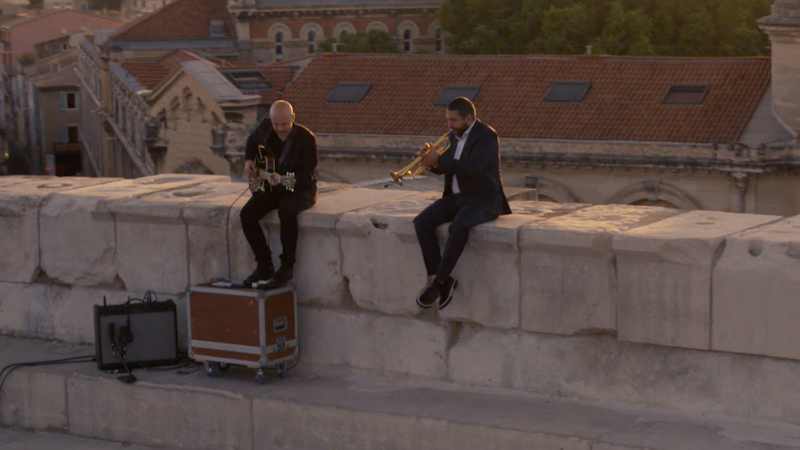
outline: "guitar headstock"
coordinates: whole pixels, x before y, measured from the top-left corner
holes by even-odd
[[[293,191],[296,181],[295,173],[293,172],[287,172],[282,178],[282,183],[285,188],[290,191]]]

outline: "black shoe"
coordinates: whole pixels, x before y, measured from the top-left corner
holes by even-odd
[[[252,285],[255,283],[264,282],[270,279],[275,273],[272,263],[267,264],[263,264],[259,263],[255,271],[244,280],[246,286]]]
[[[441,294],[438,304],[438,309],[441,310],[445,308],[449,304],[452,299],[453,295],[458,283],[458,281],[451,277],[448,277],[446,281],[443,283],[439,289]]]
[[[432,284],[423,290],[423,292],[417,297],[416,301],[417,305],[423,308],[427,309],[432,307],[436,302],[440,295],[439,287],[434,284]]]
[[[293,266],[282,264],[279,268],[274,274],[266,283],[266,288],[270,289],[282,287],[287,285],[291,280],[293,276]]]

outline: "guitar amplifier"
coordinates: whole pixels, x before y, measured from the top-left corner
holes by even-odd
[[[102,370],[124,369],[123,359],[131,369],[143,366],[147,367],[178,364],[180,359],[178,351],[177,310],[175,303],[171,300],[159,302],[134,302],[130,300],[123,305],[94,305],[94,314],[96,358],[98,368]]]

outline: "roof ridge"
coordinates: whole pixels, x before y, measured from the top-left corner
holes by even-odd
[[[40,19],[62,13],[76,13],[96,18],[99,18],[117,22],[122,25],[124,22],[111,18],[81,10],[65,9],[58,10],[52,9],[44,9],[42,13],[34,16],[21,16],[16,18],[1,25],[0,27],[7,27],[12,28],[21,25],[30,23]]]
[[[148,13],[139,18],[138,18],[131,22],[129,22],[129,26],[122,29],[110,36],[111,39],[117,38],[117,36],[123,33],[127,32],[136,27],[146,22],[157,15],[174,7],[184,1],[188,2],[193,0],[175,0],[154,11]]]
[[[770,56],[763,55],[745,56],[664,56],[636,55],[604,55],[568,54],[507,54],[485,55],[459,54],[424,54],[402,53],[367,53],[331,52],[320,52],[315,55],[322,57],[353,57],[376,58],[389,58],[393,57],[402,58],[437,59],[482,59],[486,60],[497,59],[528,59],[532,60],[565,59],[585,60],[589,59],[602,60],[638,60],[669,61],[688,62],[692,61],[727,60],[741,61],[746,60],[771,60]]]

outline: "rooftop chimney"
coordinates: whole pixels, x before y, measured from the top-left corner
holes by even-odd
[[[796,135],[800,132],[800,0],[775,0],[772,9],[771,15],[758,20],[761,29],[770,36],[772,53],[772,101],[775,112],[780,120]]]

